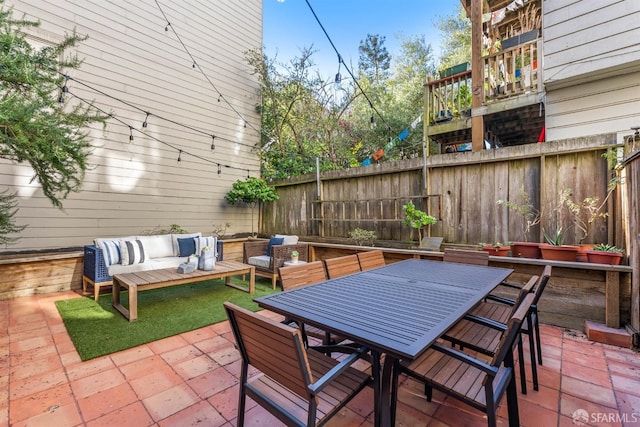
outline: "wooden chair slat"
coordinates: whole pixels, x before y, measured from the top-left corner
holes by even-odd
[[[324,260],[328,278],[330,279],[343,276],[361,271],[360,266],[357,255],[354,254],[352,255],[343,256],[339,257],[331,258]]]
[[[359,262],[361,271],[379,267],[386,265],[386,262],[382,250],[370,250],[372,251],[360,252],[356,253]]]
[[[488,266],[489,262],[489,256],[488,252],[480,251],[457,249],[445,248],[444,253],[443,261],[446,262],[462,263],[466,264],[481,265]]]

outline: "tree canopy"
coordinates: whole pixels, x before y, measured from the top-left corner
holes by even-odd
[[[81,103],[71,105],[65,101],[66,78],[64,73],[79,67],[81,62],[74,54],[66,55],[68,50],[76,46],[86,38],[74,33],[66,36],[59,44],[41,47],[32,46],[26,35],[31,28],[39,26],[38,22],[25,19],[13,19],[13,9],[4,7],[0,0],[0,83],[0,158],[16,163],[30,165],[34,173],[32,180],[39,182],[44,194],[55,207],[63,208],[62,202],[70,192],[79,191],[87,166],[87,157],[90,151],[90,144],[87,133],[87,126],[95,122],[104,122],[104,118],[93,110],[91,106]],[[15,195],[7,195],[0,200],[0,210],[6,213],[15,211]],[[7,218],[12,222],[12,215]]]

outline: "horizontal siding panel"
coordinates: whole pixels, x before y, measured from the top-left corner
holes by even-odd
[[[37,183],[28,183],[33,174],[29,167],[0,160],[0,185],[19,194],[18,224],[29,224],[20,241],[8,250],[39,249],[83,245],[97,236],[137,234],[155,227],[177,224],[192,231],[210,232],[214,224],[231,223],[235,233],[251,229],[251,210],[245,206],[229,206],[223,198],[236,180],[259,175],[259,159],[253,149],[260,141],[260,118],[256,110],[258,84],[244,58],[245,51],[262,47],[262,2],[258,0],[243,1],[223,0],[213,2],[192,0],[161,5],[168,19],[205,74],[192,67],[192,60],[172,31],[165,31],[166,21],[155,3],[124,0],[105,2],[99,0],[46,2],[36,0],[8,1],[17,14],[40,20],[39,39],[58,39],[74,29],[90,37],[79,46],[77,54],[84,62],[68,84],[71,93],[66,98],[69,105],[80,101],[72,95],[92,101],[101,109],[114,115],[104,130],[98,126],[90,131],[94,148],[88,159],[89,165],[80,193],[72,193],[64,202],[64,212],[54,208],[43,195]],[[141,133],[146,111],[152,112],[146,129]],[[216,135],[215,152],[211,151],[211,135]],[[178,150],[182,150],[181,164],[177,164]],[[217,100],[220,94],[232,105]],[[177,125],[184,124],[201,132]],[[129,145],[130,132],[135,138]]]

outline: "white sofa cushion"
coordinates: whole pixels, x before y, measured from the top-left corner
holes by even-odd
[[[148,259],[146,262],[139,264],[135,264],[123,266],[122,264],[116,264],[108,267],[108,274],[111,276],[118,274],[128,273],[168,268],[177,268],[179,264],[184,262],[188,259],[185,257],[165,257],[161,258]]]
[[[270,267],[270,263],[271,257],[266,255],[259,255],[261,256],[256,256],[248,258],[248,262],[251,266],[252,265],[268,269]]]
[[[198,237],[194,238],[195,242],[196,254],[200,255],[202,248],[207,246],[211,247],[214,251],[214,256],[217,256],[217,238],[212,236],[205,237]]]
[[[284,245],[288,245],[297,244],[299,239],[300,238],[296,235],[280,235],[276,234],[274,237],[278,238],[282,238],[284,239],[282,244]]]
[[[174,256],[172,241],[172,234],[162,234],[158,235],[138,236],[138,240],[140,240],[144,246],[145,254],[149,259],[166,257],[170,257]]]
[[[178,241],[178,238],[184,239],[182,238],[196,237],[200,237],[202,236],[201,232],[196,232],[198,233],[182,234],[173,234],[171,235],[173,250],[173,256],[177,257],[180,256]]]

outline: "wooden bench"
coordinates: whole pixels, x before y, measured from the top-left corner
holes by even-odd
[[[142,271],[141,272],[118,274],[113,277],[112,306],[131,322],[137,320],[137,293],[140,291],[215,279],[226,278],[226,285],[253,294],[255,290],[255,267],[234,261],[218,261],[214,270],[196,270],[190,273],[178,273],[176,268]],[[230,282],[231,276],[250,274],[250,283],[248,289]],[[121,304],[120,295],[121,287],[129,290],[129,305],[128,309]]]

